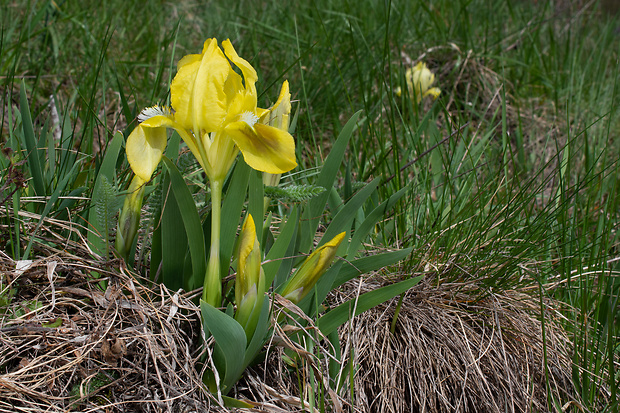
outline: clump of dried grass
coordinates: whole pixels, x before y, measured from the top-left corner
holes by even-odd
[[[397,320],[394,335],[390,332],[396,301],[384,304],[359,316],[341,330],[342,337],[348,337],[354,350],[356,367],[354,403],[362,412],[527,412],[547,411],[549,396],[561,402],[572,399],[573,391],[569,353],[569,339],[560,325],[560,313],[555,309],[558,304],[545,297],[544,341],[543,324],[540,320],[540,302],[531,292],[513,291],[498,293],[491,292],[483,299],[473,301],[474,293],[468,292],[465,284],[434,284],[428,279],[407,293]],[[333,297],[336,303],[352,297],[359,289],[363,292],[375,289],[390,281],[378,277],[361,284],[351,284]],[[552,387],[546,387],[547,377]]]
[[[202,389],[200,374],[194,369],[200,355],[198,347],[201,328],[198,310],[187,295],[180,295],[128,273],[119,261],[103,263],[69,254],[50,254],[49,258],[37,260],[23,272],[15,272],[15,263],[3,253],[0,257],[0,272],[4,281],[4,298],[10,297],[10,302],[0,317],[0,411],[46,411],[50,412],[87,411],[217,411]],[[101,289],[101,281],[107,281],[107,289]],[[95,272],[101,277],[93,278]]]
[[[298,411],[309,406],[319,390],[329,411],[382,412],[448,411],[452,412],[545,411],[550,393],[558,400],[570,400],[573,390],[570,377],[569,340],[559,324],[556,304],[545,299],[545,347],[543,343],[539,300],[529,292],[513,291],[487,295],[483,300],[473,301],[475,286],[443,284],[435,285],[428,279],[406,295],[393,335],[389,330],[394,313],[395,300],[362,314],[340,330],[344,354],[355,354],[354,395],[347,394],[347,385],[336,393],[326,371],[333,349],[308,318],[303,329],[290,318],[290,327],[277,327],[266,353],[266,361],[249,370],[231,396],[252,401],[256,411]],[[0,272],[13,293],[0,325],[0,411],[196,411],[225,411],[207,396],[197,370],[201,329],[198,309],[189,295],[179,295],[125,271],[120,261],[102,263],[69,254],[54,254],[36,262],[24,272],[16,273],[14,261],[0,254]],[[350,283],[330,297],[333,305],[395,280],[376,277]],[[297,368],[284,363],[284,350],[297,354]],[[287,310],[290,316],[296,309],[276,300],[275,311]],[[303,348],[288,338],[296,332],[308,343]],[[105,292],[100,285],[101,279],[108,282]],[[546,388],[547,378],[553,387]]]

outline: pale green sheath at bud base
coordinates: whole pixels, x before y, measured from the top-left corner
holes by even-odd
[[[281,294],[282,296],[296,304],[300,302],[313,288],[320,278],[330,266],[334,258],[339,246],[347,233],[342,232],[313,252],[304,262],[299,268],[283,290]]]
[[[264,274],[261,265],[261,252],[259,243],[256,234],[254,221],[251,215],[248,215],[239,237],[238,249],[237,253],[238,257],[237,272],[235,280],[235,299],[237,306],[237,310],[235,314],[235,318],[244,329],[249,343],[253,336],[263,304],[265,291],[265,285]]]
[[[139,223],[144,192],[144,185],[146,182],[139,175],[135,175],[130,185],[118,220],[115,247],[121,257],[127,260],[134,240],[138,230]]]

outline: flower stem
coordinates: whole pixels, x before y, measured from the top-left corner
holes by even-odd
[[[203,300],[215,307],[219,307],[221,303],[221,281],[220,258],[220,238],[221,216],[222,180],[210,180],[212,206],[211,215],[212,219],[211,230],[211,242],[209,259],[203,287]]]

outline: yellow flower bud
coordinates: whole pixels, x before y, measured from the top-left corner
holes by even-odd
[[[249,342],[254,334],[264,299],[265,287],[264,274],[261,265],[261,252],[259,243],[256,235],[254,219],[249,214],[240,233],[237,252],[238,257],[237,272],[235,280],[235,298],[237,306],[237,310],[235,314],[235,318],[241,325],[244,329]]]
[[[283,290],[281,295],[294,303],[298,303],[312,290],[314,286],[329,267],[334,259],[339,246],[344,239],[346,233],[342,232],[313,252],[303,263],[299,268]]]

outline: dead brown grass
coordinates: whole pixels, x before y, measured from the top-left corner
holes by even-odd
[[[573,392],[569,354],[570,341],[560,325],[561,314],[556,309],[557,303],[545,298],[544,342],[539,301],[531,294],[518,291],[491,294],[485,299],[475,302],[468,293],[462,292],[461,285],[434,285],[428,280],[406,294],[393,335],[390,331],[396,300],[364,313],[342,329],[341,334],[350,341],[355,356],[354,405],[362,412],[531,412],[548,411],[548,397],[561,401],[572,400]],[[377,278],[361,285],[361,292],[375,289],[390,281]],[[350,298],[352,291],[358,290],[359,285],[352,285],[335,296],[337,302]],[[552,386],[546,387],[546,376]]]
[[[188,295],[180,295],[128,273],[119,262],[97,262],[64,254],[50,254],[49,258],[37,260],[24,271],[16,272],[14,262],[2,253],[0,261],[0,272],[5,283],[4,297],[12,296],[0,323],[0,411],[23,412],[42,411],[55,412],[78,411],[216,411],[215,407],[202,390],[200,376],[195,367],[201,355],[197,348],[201,331],[198,311]],[[101,287],[102,281],[108,284],[104,291]],[[92,277],[97,272],[101,278]]]

